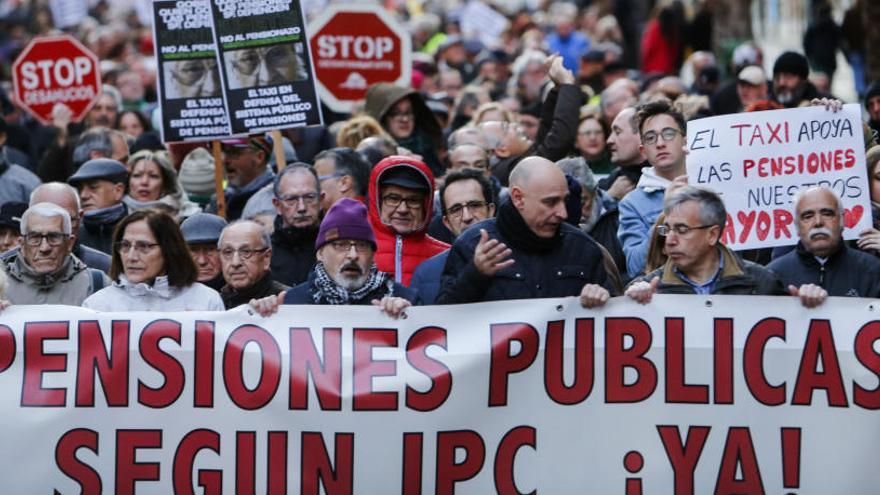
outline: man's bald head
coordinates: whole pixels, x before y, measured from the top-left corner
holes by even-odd
[[[515,167],[510,176],[510,196],[512,204],[518,211],[529,228],[538,236],[544,238],[551,238],[557,235],[561,224],[567,217],[565,202],[568,192],[568,186],[564,175],[558,166],[545,158],[533,156],[525,158]]]
[[[41,185],[35,188],[30,195],[29,204],[31,206],[41,203],[50,203],[59,206],[67,211],[71,219],[74,235],[78,228],[81,215],[80,197],[77,190],[68,184],[60,182],[50,182]]]

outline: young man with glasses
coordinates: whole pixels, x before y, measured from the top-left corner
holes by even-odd
[[[449,245],[435,239],[427,234],[433,208],[434,177],[426,164],[412,157],[400,156],[390,156],[380,161],[373,170],[370,177],[368,199],[369,220],[375,233],[377,242],[376,261],[379,270],[393,275],[395,281],[408,286],[414,270],[423,261],[447,249]]]
[[[270,271],[270,263],[273,255],[271,243],[268,235],[258,223],[251,221],[235,221],[223,229],[218,244],[222,271],[226,284],[219,292],[227,310],[256,299],[277,294],[290,288],[272,279]]]
[[[668,259],[665,265],[634,281],[626,290],[626,295],[643,304],[649,303],[654,293],[671,294],[777,295],[786,294],[778,277],[770,270],[760,265],[741,259],[720,242],[727,215],[723,202],[718,195],[708,190],[692,186],[683,186],[671,193],[664,203],[665,223],[656,227],[658,232],[665,240],[665,249]]]
[[[274,313],[279,304],[362,305],[374,305],[393,318],[397,318],[408,306],[420,303],[417,292],[398,283],[387,273],[380,271],[374,262],[377,246],[375,235],[367,219],[367,211],[363,203],[349,198],[343,198],[334,204],[323,219],[315,244],[317,263],[306,282],[278,295],[251,301],[251,305],[264,316]]]
[[[439,193],[442,223],[452,234],[455,239],[466,229],[472,225],[495,215],[496,206],[493,199],[493,189],[491,183],[479,169],[466,168],[448,173]],[[423,262],[416,268],[412,280],[411,287],[418,290],[423,304],[433,304],[439,291],[441,277],[449,251],[447,250]]]
[[[313,167],[301,162],[296,162],[284,168],[275,178],[273,186],[274,195],[272,202],[277,213],[274,222],[274,230],[271,237],[271,242],[273,250],[271,268],[272,278],[281,283],[292,286],[305,281],[315,262],[315,254],[314,243],[317,236],[321,213],[321,205],[324,195],[320,189],[318,176]]]
[[[111,283],[108,277],[99,270],[90,269],[71,253],[76,241],[69,213],[58,205],[43,202],[32,205],[23,214],[21,220],[21,233],[23,238],[20,250],[16,255],[4,260],[4,268],[9,277],[6,297],[12,304],[59,304],[79,306],[92,293]]]
[[[635,189],[626,195],[619,203],[619,225],[618,236],[627,260],[627,270],[629,277],[641,276],[645,266],[650,237],[650,230],[663,208],[664,197],[687,182],[684,145],[686,141],[686,124],[683,115],[672,107],[668,100],[660,100],[643,105],[638,110],[637,116],[641,142],[640,148],[652,167],[643,169],[642,175]]]

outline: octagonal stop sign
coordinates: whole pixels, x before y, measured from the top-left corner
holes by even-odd
[[[51,124],[51,114],[54,106],[60,102],[72,110],[72,120],[76,122],[82,120],[101,94],[101,82],[97,57],[74,38],[66,36],[36,37],[22,52],[13,65],[13,83],[15,100],[18,105],[26,110],[45,125]]]
[[[407,31],[378,4],[336,4],[327,9],[309,25],[310,41],[316,79],[322,101],[334,112],[349,113],[355,102],[364,99],[368,87],[379,82],[392,82],[404,86],[410,86],[411,68],[411,41]]]

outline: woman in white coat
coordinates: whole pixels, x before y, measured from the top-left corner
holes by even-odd
[[[166,213],[150,209],[137,211],[124,218],[116,227],[113,237],[113,249],[110,273],[113,284],[89,296],[83,303],[83,307],[103,311],[185,311],[212,310],[221,311],[225,309],[221,298],[215,290],[196,282],[197,270],[178,226],[174,219]]]

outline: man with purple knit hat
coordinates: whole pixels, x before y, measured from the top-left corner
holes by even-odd
[[[348,198],[342,198],[331,207],[321,223],[315,245],[317,262],[307,281],[294,287],[285,293],[253,301],[251,305],[263,315],[272,314],[280,303],[286,304],[359,305],[375,305],[395,319],[409,306],[419,303],[418,292],[395,282],[389,274],[378,271],[374,262],[376,243],[373,231],[367,219],[367,210],[362,202]]]

